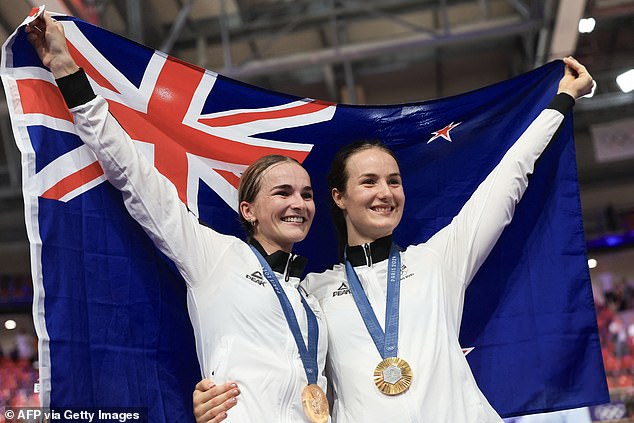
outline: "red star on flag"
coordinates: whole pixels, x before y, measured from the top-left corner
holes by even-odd
[[[451,123],[440,130],[432,132],[433,136],[429,139],[427,143],[429,144],[430,143],[437,138],[441,137],[445,139],[450,142],[452,142],[449,132],[454,128],[461,124],[462,122],[455,123],[453,122]]]

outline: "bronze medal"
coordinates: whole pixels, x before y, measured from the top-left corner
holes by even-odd
[[[383,393],[387,395],[398,395],[406,391],[411,385],[413,375],[410,365],[404,360],[397,357],[388,357],[380,362],[375,369],[374,374],[374,381],[378,389]]]
[[[324,392],[317,384],[308,384],[303,390],[301,395],[302,405],[305,413],[311,423],[327,423],[329,414],[329,406],[328,401]]]

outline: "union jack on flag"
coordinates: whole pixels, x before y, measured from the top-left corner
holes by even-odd
[[[318,208],[313,230],[298,250],[310,258],[311,270],[321,270],[336,261],[335,235],[328,218],[325,174],[335,150],[353,140],[378,138],[393,148],[400,160],[407,198],[405,216],[395,237],[401,246],[422,242],[447,224],[506,151],[552,98],[562,71],[562,62],[555,62],[511,80],[459,96],[422,103],[376,107],[338,105],[266,91],[208,72],[73,18],[60,15],[73,56],[88,75],[95,92],[108,100],[110,111],[132,137],[140,151],[175,185],[182,201],[205,222],[221,232],[243,236],[237,217],[237,182],[242,171],[256,158],[273,153],[291,156],[302,162],[312,177]],[[35,322],[40,344],[41,405],[59,407],[139,407],[147,409],[149,422],[193,421],[190,393],[200,376],[186,306],[184,283],[171,262],[160,253],[124,209],[120,193],[106,182],[93,153],[75,136],[72,118],[49,71],[43,67],[26,38],[22,24],[3,46],[1,70],[16,140],[23,156],[23,185],[27,226],[31,247]],[[461,338],[478,383],[493,406],[503,415],[523,414],[605,402],[607,398],[584,246],[570,118],[542,158],[513,220],[467,291]]]
[[[139,142],[139,148],[152,158],[156,167],[174,183],[182,200],[192,211],[197,211],[198,184],[201,179],[235,209],[237,205],[236,191],[240,175],[249,163],[266,154],[280,154],[290,156],[301,162],[306,158],[312,146],[308,144],[270,140],[259,135],[288,128],[313,124],[329,120],[334,116],[335,105],[308,99],[293,99],[276,96],[266,108],[246,104],[242,107],[207,111],[208,103],[217,104],[217,99],[226,89],[214,87],[228,83],[216,74],[184,63],[155,50],[149,55],[139,81],[134,81],[111,63],[88,39],[73,20],[62,20],[70,49],[75,61],[86,71],[96,92],[108,100],[110,111],[133,139]],[[96,159],[86,146],[82,146],[58,157],[38,173],[39,195],[46,198],[68,201],[105,180]],[[36,79],[26,69],[15,73],[18,90],[22,93],[24,114],[32,119],[32,124],[40,124],[73,133],[73,121],[49,72],[39,69]]]

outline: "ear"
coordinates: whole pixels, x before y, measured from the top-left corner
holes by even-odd
[[[255,208],[253,204],[245,201],[242,201],[239,205],[239,209],[241,214],[243,218],[249,222],[252,222],[256,220],[255,213]]]
[[[341,210],[345,210],[345,206],[343,198],[343,193],[338,190],[337,188],[333,188],[331,192],[332,198],[335,203]]]

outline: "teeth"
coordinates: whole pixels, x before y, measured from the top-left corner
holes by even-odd
[[[297,223],[303,223],[304,219],[303,217],[295,216],[291,216],[289,217],[283,217],[282,220],[286,222]]]
[[[377,212],[387,212],[391,211],[391,207],[374,207],[373,210]]]

